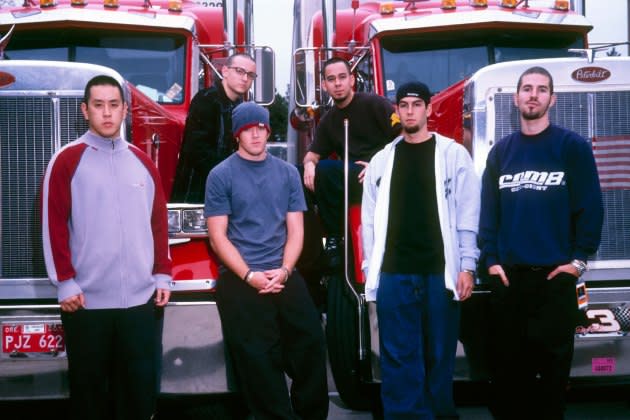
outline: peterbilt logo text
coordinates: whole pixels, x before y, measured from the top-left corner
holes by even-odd
[[[0,71],[0,88],[2,88],[10,85],[14,83],[16,79],[15,78],[12,74]]]
[[[574,80],[582,82],[590,83],[599,82],[607,79],[611,76],[611,72],[605,68],[597,67],[585,67],[577,69],[573,72],[571,76]]]
[[[506,174],[499,177],[499,189],[504,189],[509,188],[512,193],[523,189],[527,189],[539,191],[546,191],[550,187],[563,185],[565,173],[561,171],[557,172],[524,171],[516,174]]]

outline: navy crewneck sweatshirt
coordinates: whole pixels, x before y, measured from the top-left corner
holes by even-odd
[[[598,175],[591,148],[585,140],[575,133],[551,124],[539,134],[531,136],[516,132],[502,139],[490,151],[482,181],[482,199],[479,236],[481,251],[487,267],[495,264],[510,265],[553,265],[564,264],[574,259],[586,260],[599,246],[603,216],[603,205]]]

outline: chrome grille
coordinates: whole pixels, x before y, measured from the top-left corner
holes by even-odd
[[[566,92],[557,92],[557,104],[550,109],[550,118],[553,123],[576,132],[592,143],[593,137],[626,136],[630,137],[630,91],[603,91],[590,93]],[[604,223],[600,247],[597,253],[592,259],[597,260],[630,259],[630,198],[630,189],[610,189],[603,191],[604,209]],[[500,139],[520,128],[517,111],[513,104],[513,95],[509,93],[498,93],[494,98],[496,113],[495,139]]]
[[[43,260],[39,211],[39,189],[46,166],[54,151],[54,127],[58,124],[61,132],[59,141],[62,146],[75,139],[88,128],[80,113],[80,97],[69,97],[55,98],[47,96],[0,96],[0,186],[1,208],[1,276],[5,278],[46,277],[46,272]],[[59,115],[59,121],[55,120],[55,115]],[[55,113],[55,106],[60,112]]]

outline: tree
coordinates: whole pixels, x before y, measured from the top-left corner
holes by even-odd
[[[617,51],[615,47],[613,46],[609,51],[608,49],[607,56],[621,56],[621,53]]]
[[[268,108],[270,115],[270,123],[272,131],[272,136],[270,140],[275,141],[286,141],[288,117],[288,103],[287,99],[276,92],[274,102]]]

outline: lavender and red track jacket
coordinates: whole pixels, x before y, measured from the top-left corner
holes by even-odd
[[[59,150],[49,162],[42,187],[42,228],[44,257],[49,277],[58,289],[58,298],[60,302],[73,295],[84,293],[87,309],[126,308],[146,303],[157,288],[168,289],[171,276],[171,263],[168,246],[168,231],[166,202],[157,171],[152,161],[141,150],[121,139],[109,140],[88,131],[78,139]]]

